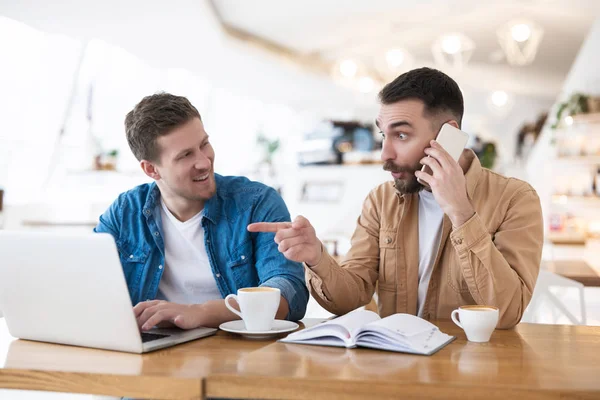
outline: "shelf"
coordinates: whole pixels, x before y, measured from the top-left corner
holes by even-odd
[[[591,156],[556,156],[555,161],[563,163],[584,164],[600,164],[600,155],[594,155],[596,156],[589,155]]]
[[[580,114],[572,116],[573,120],[573,124],[595,124],[593,125],[599,124],[600,126],[600,113],[590,113],[586,114]]]
[[[584,245],[587,239],[586,235],[582,233],[572,232],[548,232],[545,239],[556,245],[560,244],[561,245]]]
[[[579,259],[574,259],[572,260],[566,260],[544,261],[542,263],[542,269],[558,274],[581,283],[585,286],[593,286],[597,287],[600,286],[600,273],[594,270],[586,261]]]
[[[560,205],[569,205],[574,204],[578,205],[593,206],[600,207],[600,196],[584,196],[562,195],[552,195],[552,203]]]
[[[141,170],[102,170],[84,169],[79,170],[66,170],[66,176],[121,176],[142,177],[142,178],[147,176]]]

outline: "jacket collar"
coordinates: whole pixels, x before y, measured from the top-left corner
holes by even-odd
[[[217,224],[220,218],[221,200],[221,196],[219,196],[219,188],[223,182],[223,177],[215,173],[216,189],[217,189],[216,194],[206,201],[204,209],[203,216],[205,218],[214,224]],[[143,215],[147,218],[151,215],[156,214],[156,210],[158,209],[161,195],[159,188],[156,182],[152,182],[146,198],[143,208]]]
[[[465,171],[466,184],[467,188],[467,192],[469,199],[472,199],[476,188],[482,173],[483,169],[479,160],[475,153],[470,149],[464,149],[462,155],[464,158],[464,165],[463,170]]]
[[[213,224],[217,224],[220,218],[221,214],[221,209],[222,197],[219,191],[223,183],[222,176],[215,173],[216,193],[208,200],[205,203],[203,216]]]

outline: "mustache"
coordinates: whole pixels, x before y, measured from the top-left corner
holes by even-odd
[[[405,166],[398,166],[394,164],[394,163],[390,161],[386,161],[383,166],[383,170],[395,173],[401,173],[405,172],[410,173],[414,173],[415,169]]]

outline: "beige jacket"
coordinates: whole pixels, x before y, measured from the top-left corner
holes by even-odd
[[[471,150],[465,150],[464,155],[467,159],[466,183],[468,195],[476,211],[475,215],[462,226],[454,228],[448,217],[444,215],[442,236],[424,306],[423,319],[449,319],[451,311],[461,305],[477,304],[497,306],[500,311],[499,328],[511,328],[519,322],[530,300],[539,271],[543,241],[543,221],[539,197],[530,185],[517,179],[504,177],[484,168]],[[419,263],[418,228],[418,194],[399,195],[390,181],[380,185],[371,191],[366,199],[353,236],[351,248],[340,266],[324,249],[320,264],[306,268],[307,283],[312,294],[323,307],[335,314],[343,314],[369,303],[377,287],[378,295],[378,311],[382,317],[397,313],[417,314],[418,271]]]

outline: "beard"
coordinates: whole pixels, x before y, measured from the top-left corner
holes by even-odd
[[[393,162],[388,160],[384,163],[383,170],[395,173],[407,173],[411,175],[405,179],[394,179],[394,186],[398,193],[402,194],[410,194],[419,192],[426,187],[420,183],[419,183],[415,175],[416,171],[421,169],[422,165],[419,163],[411,167],[407,166],[396,166]]]

